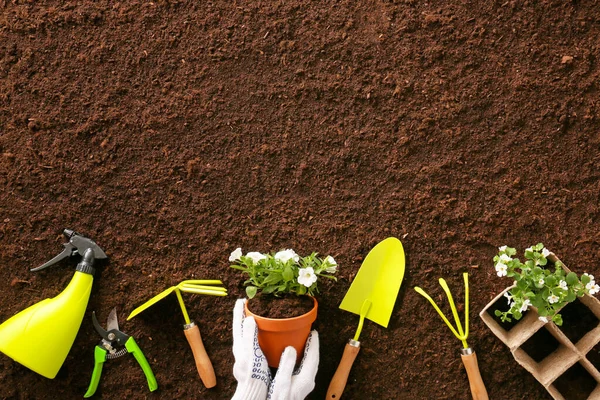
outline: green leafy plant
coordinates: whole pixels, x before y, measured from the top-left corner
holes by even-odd
[[[318,292],[318,282],[319,278],[337,279],[333,275],[337,270],[337,264],[333,257],[328,256],[323,259],[319,258],[316,252],[302,258],[292,249],[283,250],[273,254],[265,254],[258,252],[250,252],[244,255],[239,247],[230,254],[229,261],[235,263],[230,267],[239,270],[248,275],[248,279],[244,282],[247,296],[251,299],[256,296],[258,291],[276,296],[281,296],[286,294],[307,295],[313,295]]]
[[[562,263],[556,262],[554,271],[547,270],[548,257],[551,253],[540,243],[526,249],[524,253],[525,260],[524,264],[517,258],[513,258],[517,253],[516,249],[505,246],[499,247],[499,252],[493,259],[497,276],[513,278],[516,286],[505,293],[510,308],[506,313],[496,309],[495,314],[504,322],[511,322],[511,317],[518,321],[530,307],[536,307],[539,319],[545,322],[552,321],[557,325],[562,325],[562,317],[558,312],[562,307],[587,293],[594,295],[600,291],[600,287],[596,284],[593,276],[585,273],[580,277],[574,272],[565,273]]]

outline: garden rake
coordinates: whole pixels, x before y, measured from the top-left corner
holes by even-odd
[[[185,321],[184,329],[184,333],[192,350],[197,370],[202,381],[206,388],[211,388],[216,386],[216,378],[213,366],[203,344],[198,326],[189,318],[181,293],[184,292],[216,296],[227,296],[226,288],[217,285],[222,285],[222,282],[218,280],[185,280],[178,284],[167,289],[149,300],[131,312],[127,319],[129,320],[156,303],[166,297],[173,292],[175,292]]]
[[[468,273],[463,273],[465,285],[465,329],[463,330],[457,310],[448,286],[444,279],[440,277],[439,282],[446,294],[456,323],[456,330],[454,327],[431,297],[418,286],[414,287],[415,291],[427,299],[432,305],[453,333],[463,343],[463,349],[461,349],[461,357],[469,379],[471,393],[474,400],[488,400],[488,395],[480,373],[476,356],[475,351],[468,346],[467,341],[469,330],[469,306]]]

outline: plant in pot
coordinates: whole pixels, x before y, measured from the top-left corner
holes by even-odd
[[[337,264],[333,257],[320,258],[316,252],[302,258],[294,250],[288,249],[273,253],[250,252],[244,255],[240,247],[230,254],[231,267],[240,271],[249,277],[244,283],[249,301],[246,304],[246,314],[254,317],[257,323],[259,344],[267,359],[269,366],[277,367],[283,350],[288,346],[294,346],[300,359],[306,341],[310,333],[312,323],[316,320],[318,304],[314,296],[318,291],[319,278],[337,280],[333,275],[337,270]]]
[[[554,271],[548,270],[548,257],[552,254],[540,243],[526,249],[524,253],[525,263],[521,262],[518,258],[513,258],[517,253],[516,249],[505,246],[501,246],[498,253],[494,258],[495,269],[498,276],[513,278],[515,282],[514,287],[503,294],[507,299],[509,308],[507,311],[495,310],[495,315],[500,318],[502,322],[511,322],[512,318],[519,320],[527,310],[533,307],[537,312],[541,321],[546,322],[551,321],[560,327],[563,322],[562,316],[559,312],[564,306],[587,294],[594,295],[600,291],[600,286],[596,284],[593,276],[585,273],[579,277],[576,273],[564,270],[563,265],[559,260],[554,265]]]

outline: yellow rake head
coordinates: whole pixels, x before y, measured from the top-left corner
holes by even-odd
[[[463,330],[454,301],[449,288],[446,282],[443,278],[439,278],[439,282],[446,294],[456,323],[456,330],[435,302],[424,290],[417,286],[413,289],[424,297],[429,301],[452,332],[462,343],[465,349],[469,347],[466,341],[469,333],[469,301],[468,278],[468,273],[463,273],[463,275],[465,286],[465,329]]]

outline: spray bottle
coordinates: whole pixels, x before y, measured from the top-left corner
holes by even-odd
[[[95,260],[108,258],[103,250],[94,241],[66,228],[62,234],[68,239],[68,243],[63,244],[65,248],[60,254],[41,266],[30,271],[38,271],[53,265],[66,258],[74,256],[82,256],[81,261],[77,264],[75,274],[66,288],[54,298],[43,300],[18,313],[0,325],[0,350],[14,360],[43,376],[52,379],[56,376],[71,349],[85,313],[91,291],[95,270],[93,266]]]

